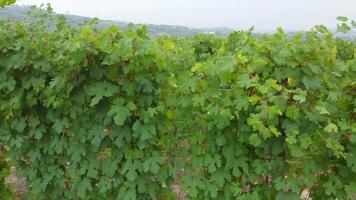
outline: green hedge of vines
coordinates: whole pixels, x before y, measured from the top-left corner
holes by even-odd
[[[94,21],[79,27],[70,27],[63,18],[47,13],[36,11],[29,22],[0,21],[0,142],[10,147],[9,157],[17,168],[20,177],[28,177],[28,199],[175,199],[171,187],[175,184],[181,185],[188,199],[298,199],[303,190],[308,189],[313,199],[351,199],[356,193],[356,124],[355,120],[356,90],[356,46],[354,41],[335,38],[333,34],[321,25],[307,32],[289,36],[279,28],[275,34],[254,36],[251,31],[231,33],[227,38],[202,35],[186,38],[164,37],[149,39],[146,27],[133,27],[125,31],[115,27],[104,30],[96,30]],[[342,24],[338,27],[341,31],[350,29],[346,19],[340,18]]]

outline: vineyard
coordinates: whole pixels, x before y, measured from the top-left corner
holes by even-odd
[[[253,29],[235,32],[226,37],[200,34],[184,38],[165,36],[150,39],[146,26],[134,26],[124,31],[115,26],[102,30],[95,29],[95,19],[81,26],[71,27],[63,17],[52,13],[50,6],[46,12],[34,9],[30,14],[31,20],[20,21],[0,20],[0,142],[1,146],[0,157],[0,199],[12,199],[11,186],[3,183],[12,166],[16,167],[18,177],[25,177],[27,181],[26,199],[56,200],[61,199],[125,200],[176,199],[230,199],[249,200],[272,199],[353,199],[356,195],[356,41],[338,38],[324,26],[318,25],[309,31],[291,36],[279,29],[273,34],[253,36]],[[356,27],[355,22],[339,16],[338,32],[346,32]],[[179,187],[179,198],[173,186]]]

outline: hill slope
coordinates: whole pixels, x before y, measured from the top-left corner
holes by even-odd
[[[189,36],[194,35],[200,33],[212,34],[227,35],[235,30],[228,28],[207,28],[203,29],[184,27],[186,26],[166,25],[146,24],[149,30],[151,36],[169,35],[174,36]],[[0,19],[5,19],[22,20],[26,18],[26,13],[30,10],[30,6],[20,6],[15,5],[2,8],[0,8]],[[130,23],[128,22],[109,20],[99,20],[98,28],[107,28],[112,25],[117,25],[123,29],[126,29]],[[93,18],[74,15],[64,15],[66,18],[69,24],[74,25],[74,26],[85,22]],[[338,37],[354,39],[356,36],[356,30],[353,30],[345,34],[339,33],[334,34]],[[263,32],[259,31],[260,32],[256,32],[256,35],[263,34],[269,34],[274,32],[267,31]],[[289,35],[293,35],[300,31],[289,30],[291,31],[286,31]],[[332,32],[336,32],[336,30],[331,30]]]
[[[198,33],[219,34],[226,35],[234,30],[227,28],[213,28],[201,29],[189,28],[184,26],[166,25],[161,25],[147,24],[148,27],[152,36],[156,36],[164,34],[172,35],[177,36],[188,36],[193,35]],[[30,6],[19,6],[15,5],[7,7],[0,9],[0,19],[9,19],[22,20],[26,18],[26,13],[30,10]],[[108,20],[100,20],[98,26],[100,28],[106,28],[112,25],[117,25],[124,29],[130,24],[127,22]],[[86,21],[90,20],[92,18],[87,17],[72,15],[64,15],[66,18],[69,24],[73,25],[77,25]]]

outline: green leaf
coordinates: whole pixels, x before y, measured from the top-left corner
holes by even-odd
[[[101,177],[100,180],[100,182],[95,186],[99,187],[99,192],[102,194],[106,193],[112,188],[112,184],[110,178],[106,177]]]
[[[356,156],[355,151],[352,153],[347,154],[346,160],[347,164],[348,167],[351,168],[352,171],[355,172],[356,172]]]
[[[352,20],[351,24],[353,27],[354,29],[356,26],[356,21]]]
[[[72,154],[71,155],[71,159],[74,163],[78,163],[76,162],[80,161],[82,155],[83,157],[86,153],[85,146],[81,144],[73,144],[69,146],[68,153]]]
[[[302,103],[306,101],[307,93],[307,91],[304,91],[300,89],[298,89],[297,88],[296,93],[297,94],[293,95],[293,99],[299,102],[300,103]]]
[[[110,50],[109,48],[110,52],[104,59],[102,63],[104,65],[111,65],[117,63],[121,62],[120,61],[129,59],[132,56],[133,52],[133,47],[130,40],[121,39],[121,40],[115,42],[115,43],[111,49]],[[109,50],[103,46],[101,47],[106,51]]]
[[[344,22],[348,21],[348,18],[343,16],[338,16],[336,19],[339,21]]]
[[[220,146],[224,146],[226,142],[226,141],[225,137],[221,136],[220,136],[216,139],[216,143]]]
[[[268,85],[278,91],[280,91],[282,88],[282,86],[278,84],[276,80],[270,79],[269,78],[266,82]]]
[[[313,142],[310,136],[309,136],[305,134],[304,134],[300,136],[301,147],[304,149],[308,149],[308,148]]]
[[[337,30],[341,32],[342,33],[346,33],[351,30],[351,27],[346,23],[341,23],[341,26],[339,23],[337,26]]]
[[[22,133],[26,127],[26,123],[24,118],[20,118],[19,120],[14,121],[13,125],[15,130],[20,133]]]
[[[284,189],[286,185],[285,180],[284,181],[283,177],[278,177],[273,181],[276,189],[279,190],[279,191]]]
[[[302,80],[302,81],[307,89],[308,90],[317,90],[321,88],[322,86],[322,82],[319,77],[315,76],[311,77],[304,76]]]
[[[323,25],[318,25],[314,26],[315,29],[321,33],[327,33],[328,31],[327,27]]]
[[[62,120],[58,119],[53,125],[53,129],[58,133],[62,133],[64,130],[65,129],[69,127],[69,122],[67,118],[63,118]]]
[[[214,159],[211,155],[206,155],[204,159],[204,165],[208,167],[208,172],[211,173],[216,171],[217,167],[216,168],[216,163]]]
[[[229,176],[227,172],[225,171],[218,171],[214,173],[213,173],[211,177],[211,181],[215,183],[220,187],[223,187],[225,182],[225,179]]]
[[[152,157],[146,160],[143,164],[143,171],[146,172],[150,171],[151,173],[156,174],[159,172],[160,168],[160,164],[163,164],[164,162],[164,161],[161,157],[157,156],[153,157]]]
[[[87,192],[92,190],[92,187],[89,179],[88,178],[84,178],[80,183],[78,187],[78,196],[82,198],[85,198],[87,194]]]
[[[350,140],[351,143],[356,143],[356,134],[352,134],[354,135],[351,135]]]
[[[226,84],[228,82],[232,79],[232,72],[234,71],[235,67],[236,61],[235,57],[231,56],[227,56],[219,58],[215,61],[216,63],[214,66],[214,70],[215,68],[216,72],[222,83],[222,84]]]
[[[277,114],[278,115],[282,115],[283,114],[278,108],[274,106],[270,106],[268,109],[269,113],[272,115]]]
[[[261,97],[257,96],[258,95],[254,95],[249,98],[249,102],[252,102],[250,103],[255,104],[260,101]]]
[[[321,106],[316,106],[315,108],[319,113],[323,115],[327,115],[330,114],[326,108]]]
[[[137,170],[131,169],[129,170],[128,171],[126,175],[126,177],[129,179],[127,180],[134,181],[137,177],[138,175],[136,171]]]
[[[131,115],[131,111],[135,110],[136,108],[136,107],[132,101],[128,102],[125,106],[125,103],[123,99],[122,98],[119,98],[115,99],[108,113],[108,115],[112,115],[115,117],[113,117],[115,124],[119,126],[123,126],[127,118]]]
[[[295,106],[289,106],[286,110],[286,116],[295,121],[297,121],[299,118],[299,109]]]
[[[194,65],[191,69],[192,72],[202,71],[207,67],[202,63],[198,63]]]
[[[355,196],[356,192],[356,181],[352,181],[351,183],[345,186],[345,190],[348,196],[349,197],[351,198]]]
[[[138,174],[136,170],[137,170],[137,164],[133,161],[127,161],[124,165],[122,169],[122,173],[125,174],[129,181],[134,181],[138,176]]]
[[[95,161],[97,160],[93,160],[89,162],[88,167],[87,176],[91,178],[96,178],[98,174],[99,170],[98,171],[99,167],[99,162]]]
[[[290,133],[288,133],[286,139],[285,139],[287,143],[291,145],[297,143],[296,135],[299,133],[297,131],[293,131]]]
[[[336,132],[338,131],[338,127],[334,124],[333,123],[329,123],[324,129],[324,131],[332,133],[331,132],[337,133]]]
[[[328,194],[326,195],[337,194],[337,186],[336,188],[333,181],[330,181],[326,182],[323,186],[325,189],[325,193]]]
[[[92,107],[99,103],[100,100],[104,97],[110,97],[117,92],[118,92],[119,88],[119,87],[108,82],[98,82],[98,83],[90,85],[89,86],[85,88],[86,93],[91,96],[94,96],[91,101],[90,106],[92,106]]]
[[[279,132],[275,126],[270,126],[269,129],[274,135],[274,136],[278,137],[282,135],[282,133],[280,131]]]
[[[240,193],[241,195],[243,191],[240,183],[239,182],[235,182],[231,184],[230,189],[233,193],[233,196],[236,197],[240,196]]]
[[[261,144],[261,140],[257,134],[252,134],[249,138],[249,143],[254,146],[255,146],[255,147],[260,145]]]
[[[248,57],[245,56],[239,53],[239,54],[236,55],[237,60],[239,63],[244,64],[248,62],[249,61]]]
[[[237,80],[237,86],[241,88],[249,88],[254,85],[252,80],[250,78],[248,74],[246,73],[241,73],[243,74],[238,75]]]
[[[142,141],[147,140],[153,138],[156,134],[156,129],[154,125],[148,124],[141,124],[141,122],[137,121],[136,121],[133,126],[132,129],[134,132],[134,136],[136,137],[140,137],[140,138]]]
[[[102,163],[102,167],[103,173],[110,177],[113,177],[115,173],[118,168],[118,164],[117,162],[112,160],[108,158],[107,158],[105,159],[104,159]]]

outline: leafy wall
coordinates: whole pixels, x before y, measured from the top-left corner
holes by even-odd
[[[172,192],[171,185],[179,183],[189,199],[298,199],[301,192],[307,188],[314,199],[350,199],[356,192],[356,157],[355,88],[356,69],[355,42],[335,38],[325,27],[317,26],[309,32],[291,37],[279,30],[275,34],[253,37],[251,31],[231,33],[227,38],[201,35],[182,39],[164,36],[157,39],[149,39],[146,27],[139,27],[123,31],[116,27],[98,31],[90,24],[75,28],[68,26],[63,17],[54,16],[50,13],[35,12],[36,20],[25,22],[0,21],[0,142],[10,147],[9,156],[21,175],[28,178],[28,199],[168,199]]]

